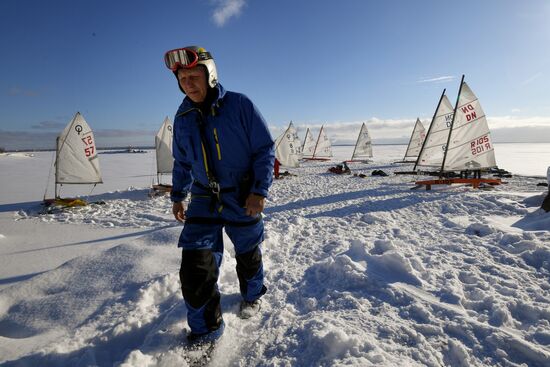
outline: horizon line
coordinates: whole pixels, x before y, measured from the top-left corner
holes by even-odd
[[[153,150],[156,148],[153,146],[114,146],[112,147],[97,147],[97,150],[110,150],[121,149],[125,150],[132,149],[142,149]],[[7,149],[0,152],[1,153],[24,152],[41,152],[54,151],[57,149],[53,148],[33,149],[22,148],[20,149]],[[550,144],[550,141],[546,142],[534,142],[516,141],[518,142],[510,141],[506,141],[502,142],[494,142],[494,144]],[[404,142],[402,143],[372,143],[372,145],[388,146],[389,145],[407,145],[409,142]],[[332,144],[333,147],[345,147],[347,146],[352,147],[356,144]],[[133,153],[132,151],[127,153]]]

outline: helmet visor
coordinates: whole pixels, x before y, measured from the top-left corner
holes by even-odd
[[[199,54],[193,50],[186,48],[181,48],[172,50],[166,52],[164,58],[166,66],[171,70],[175,71],[180,68],[192,68],[196,66],[199,60]]]

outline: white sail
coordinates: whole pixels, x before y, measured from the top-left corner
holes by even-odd
[[[440,169],[443,161],[446,146],[453,115],[453,107],[446,95],[443,95],[437,109],[425,140],[424,145],[420,153],[415,168],[421,167],[425,169]]]
[[[495,155],[485,114],[481,107],[478,99],[468,86],[466,82],[463,82],[457,104],[455,119],[450,133],[449,146],[448,145],[443,171],[451,171],[474,170],[496,167]]]
[[[319,158],[324,159],[332,157],[332,153],[331,144],[329,139],[324,130],[324,129],[323,125],[320,130],[315,149],[313,156],[313,158]]]
[[[418,117],[417,119],[404,157],[404,161],[408,158],[417,158],[421,150],[426,134],[425,128]]]
[[[297,131],[291,121],[288,127],[285,132],[278,137],[275,142],[276,151],[275,149],[276,158],[282,166],[293,167],[299,167],[299,160],[302,156],[301,151],[301,146]]]
[[[166,117],[162,125],[158,131],[155,137],[156,158],[157,164],[157,174],[163,174],[172,173],[173,165],[172,145],[173,129],[172,123],[168,117]]]
[[[302,146],[302,157],[305,158],[313,158],[313,157],[315,150],[316,143],[310,130],[307,128],[305,137],[304,142]]]
[[[81,114],[78,111],[76,114],[57,139],[56,166],[56,184],[91,184],[102,183],[98,157],[93,132]]]
[[[372,152],[372,148],[371,139],[367,128],[365,123],[363,123],[357,139],[355,147],[352,156],[351,161],[355,160],[366,159],[370,158],[373,156]]]

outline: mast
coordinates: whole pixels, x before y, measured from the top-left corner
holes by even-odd
[[[433,126],[433,123],[435,119],[444,95],[445,95],[446,89],[444,89],[441,95],[438,103],[433,115],[428,131],[424,140],[419,154],[416,161],[414,166],[413,171],[415,171],[425,145],[427,141]]]
[[[312,157],[313,157],[314,159],[315,155],[321,134],[323,130],[324,125],[323,124],[319,132],[318,138],[316,142],[316,143]]]
[[[305,147],[308,135],[310,133],[309,131],[309,127],[308,129],[307,127],[305,136],[304,141],[304,143],[302,145],[302,151],[303,153],[305,149],[304,149]]]
[[[413,128],[413,132],[412,130],[411,136],[409,140],[403,161],[405,161],[406,157],[412,141],[416,127],[417,121],[418,123],[419,118],[417,116],[417,119]]]
[[[54,193],[54,199],[57,199],[58,197],[57,183],[58,181],[58,169],[57,171],[58,164],[59,144],[59,135],[56,139],[56,144],[55,163],[55,174]]]
[[[289,125],[285,130],[283,133],[283,135],[284,137],[289,130],[291,126],[292,122],[292,120]],[[278,148],[282,141],[282,138],[277,144],[275,147],[275,151]]]
[[[453,127],[456,118],[456,114],[461,93],[465,75],[463,73],[456,102],[455,107],[453,112],[453,116],[450,128],[444,155],[440,172],[440,176],[441,178],[443,172],[447,155],[449,145]]]

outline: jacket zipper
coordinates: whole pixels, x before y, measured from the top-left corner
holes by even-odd
[[[215,127],[213,130],[216,146],[218,155],[218,159],[221,160],[221,151],[219,143],[219,141],[218,137],[217,130]]]

